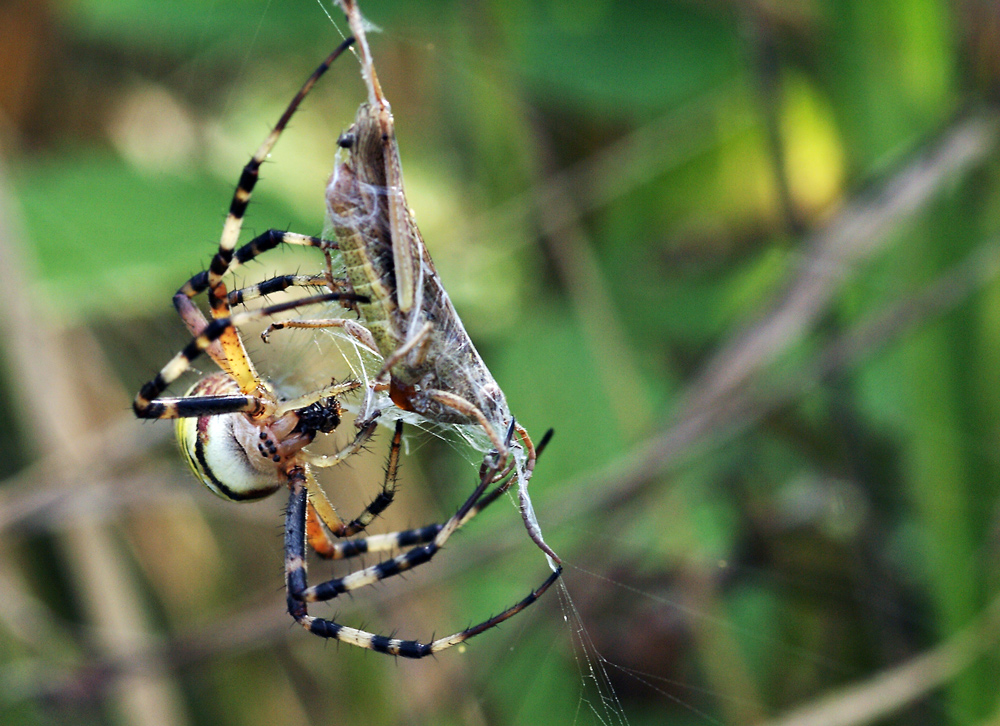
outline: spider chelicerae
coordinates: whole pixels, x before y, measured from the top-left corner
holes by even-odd
[[[379,652],[419,659],[461,643],[522,611],[550,587],[561,573],[558,569],[524,599],[483,622],[449,636],[426,643],[383,636],[310,615],[307,603],[326,601],[428,562],[452,534],[507,491],[515,479],[516,466],[498,456],[485,457],[475,490],[446,522],[409,530],[352,539],[393,502],[402,435],[402,421],[396,422],[381,492],[357,517],[347,523],[337,514],[314,478],[313,467],[334,465],[362,449],[373,434],[378,421],[370,421],[358,431],[351,443],[332,457],[314,457],[304,450],[318,435],[332,432],[341,421],[340,396],[363,387],[356,381],[335,382],[297,398],[282,400],[255,368],[242,343],[239,327],[297,308],[333,300],[348,303],[367,300],[351,293],[345,281],[328,280],[326,276],[285,275],[229,293],[222,277],[239,266],[282,244],[335,248],[336,242],[272,229],[236,249],[244,215],[261,166],[307,92],[354,39],[348,38],[318,67],[295,96],[272,131],[243,169],[225,222],[218,249],[208,269],[190,278],[173,297],[175,308],[194,337],[136,396],[133,407],[139,418],[174,419],[181,448],[196,476],[218,495],[235,502],[262,499],[286,485],[290,491],[285,524],[285,574],[288,612],[311,633]],[[369,552],[406,551],[376,564],[310,587],[306,575],[306,544],[322,558],[347,559]],[[332,286],[341,292],[329,292],[250,310],[233,312],[232,307],[291,287]],[[183,397],[165,397],[161,394],[204,353],[222,369],[201,379]],[[209,322],[192,298],[206,291],[212,318]],[[512,419],[504,444],[509,446],[516,424]],[[552,432],[547,433],[537,448],[540,454]]]

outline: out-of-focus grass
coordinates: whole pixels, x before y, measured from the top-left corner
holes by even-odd
[[[362,10],[385,32],[371,36],[376,64],[396,117],[411,202],[446,286],[517,415],[533,432],[558,431],[531,484],[546,536],[566,558],[571,607],[555,592],[499,630],[428,663],[400,662],[319,642],[287,624],[282,612],[278,502],[228,508],[196,488],[167,445],[147,444],[109,469],[79,465],[76,479],[54,466],[18,473],[0,492],[0,572],[8,573],[0,599],[0,706],[5,724],[146,722],[170,712],[177,723],[596,723],[602,696],[575,637],[581,623],[604,656],[621,711],[632,724],[744,722],[772,717],[905,660],[955,635],[994,599],[997,580],[998,289],[995,281],[944,317],[925,321],[748,424],[729,420],[639,483],[615,479],[675,415],[731,332],[763,318],[800,269],[807,234],[924,149],[960,108],[983,109],[996,80],[995,17],[984,5],[927,0],[773,3],[437,2],[408,5],[372,0]],[[167,314],[171,292],[210,258],[238,172],[303,79],[340,38],[314,0],[185,2],[79,0],[0,11],[0,43],[11,82],[0,87],[6,239],[28,258],[31,324],[4,322],[6,348],[49,330],[71,364],[70,385],[91,435],[107,431],[134,391],[185,339],[181,324]],[[824,268],[842,282],[832,299],[751,383],[763,399],[792,380],[839,334],[925,286],[997,233],[998,168],[992,152],[890,233],[891,241],[868,259]],[[546,575],[512,508],[500,502],[422,571],[317,613],[404,637],[425,637],[476,622],[519,598]],[[242,239],[273,226],[313,234],[322,232],[322,192],[340,133],[363,97],[356,63],[340,60],[307,101],[265,167]],[[157,640],[191,647],[152,658],[147,717],[126,708],[113,671],[86,669],[108,655],[88,601],[95,585],[66,552],[66,530],[81,527],[111,534],[111,567],[126,584],[136,621]],[[474,468],[449,447],[417,434],[404,462],[401,498],[379,527],[415,526],[447,516],[474,481]],[[996,659],[992,654],[894,721],[973,724],[997,718]],[[345,512],[363,504],[378,486],[384,440],[325,482]],[[4,393],[4,449],[28,462],[35,409]],[[317,361],[308,341],[273,350],[250,341],[265,370]],[[247,276],[320,266],[311,256],[270,253]],[[2,386],[13,393],[26,389],[25,372],[8,363]],[[594,476],[607,476],[607,508],[587,502]],[[24,514],[33,497],[62,486],[59,503]],[[151,439],[167,423],[137,429]],[[139,445],[119,436],[115,451]]]

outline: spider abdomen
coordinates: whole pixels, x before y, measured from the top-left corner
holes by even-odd
[[[243,412],[229,414],[176,419],[176,435],[182,451],[195,476],[217,495],[231,501],[254,501],[271,495],[281,487],[282,481],[279,471],[282,461],[276,450],[274,438],[265,427]],[[221,395],[238,392],[238,385],[225,372],[204,377],[193,386],[187,395]]]

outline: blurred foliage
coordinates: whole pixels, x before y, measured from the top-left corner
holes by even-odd
[[[110,494],[86,499],[106,483],[81,474],[62,490],[45,465],[24,469],[46,449],[45,430],[74,406],[85,414],[53,453],[92,446],[89,436],[108,432],[122,450],[131,445],[129,398],[186,341],[169,296],[211,257],[238,173],[307,74],[340,41],[341,13],[314,0],[65,0],[0,2],[0,233],[25,261],[24,287],[31,325],[2,320],[8,361],[2,377],[6,484],[0,490],[0,719],[5,723],[377,724],[592,723],[750,723],[783,713],[919,654],[961,632],[996,598],[998,581],[1000,283],[993,281],[942,317],[931,316],[734,432],[720,428],[616,501],[616,476],[682,407],[691,386],[733,332],[765,316],[799,270],[809,235],[924,150],[965,111],[991,112],[1000,65],[1000,9],[980,0],[708,0],[362,3],[381,80],[395,114],[410,199],[445,285],[520,420],[533,432],[558,431],[531,484],[546,537],[566,559],[569,601],[556,591],[500,629],[427,663],[399,662],[344,646],[331,647],[283,623],[278,502],[227,508],[195,487],[170,446],[155,444],[115,467]],[[758,377],[759,391],[780,391],[847,330],[930,284],[997,234],[1000,217],[1000,157],[995,153],[940,188],[872,257],[829,271],[844,278],[830,304]],[[514,509],[500,505],[477,519],[433,565],[320,613],[406,638],[451,632],[513,603],[546,575]],[[313,92],[278,144],[251,204],[243,239],[272,227],[321,234],[324,190],[337,143],[364,94],[353,59],[341,59]],[[464,456],[429,435],[413,435],[398,502],[377,531],[437,522],[460,503],[475,473]],[[993,723],[1000,717],[996,647],[940,689],[889,717],[894,724]],[[102,562],[115,571],[132,608],[115,616],[173,648],[147,672],[105,664],[107,641],[94,615]],[[72,365],[44,405],[30,399],[10,349],[40,343],[47,329]],[[364,504],[379,482],[385,436],[345,471],[324,479],[344,512]],[[275,377],[316,355],[303,335],[276,352],[247,337],[251,354]],[[245,273],[249,280],[320,264],[310,255],[274,251]],[[18,519],[16,505],[57,490],[64,510]],[[607,505],[592,505],[594,481],[606,482]],[[607,662],[585,657],[579,638],[590,640]]]

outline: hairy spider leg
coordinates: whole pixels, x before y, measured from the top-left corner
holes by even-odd
[[[336,48],[309,77],[281,116],[276,126],[256,151],[241,173],[222,232],[217,253],[213,257],[207,273],[208,299],[213,318],[218,319],[228,318],[230,314],[227,291],[222,277],[229,271],[242,226],[242,222],[254,187],[259,177],[260,166],[267,157],[303,99],[330,66],[353,42],[353,38],[348,38]],[[242,393],[249,395],[260,387],[260,377],[256,373],[235,327],[229,326],[220,331],[219,340],[221,346],[225,351],[230,375],[236,380]]]
[[[480,483],[472,494],[446,523],[408,531],[371,537],[353,542],[353,547],[341,546],[339,554],[344,558],[375,550],[366,546],[374,543],[378,549],[428,542],[401,555],[342,577],[311,587],[307,583],[305,555],[306,492],[302,475],[294,471],[290,473],[290,495],[286,525],[286,580],[288,609],[293,618],[313,634],[383,653],[410,658],[422,658],[459,644],[507,620],[537,600],[561,575],[561,567],[556,569],[540,586],[519,602],[483,622],[452,635],[425,643],[388,637],[341,625],[331,620],[308,615],[307,603],[332,599],[338,595],[401,573],[429,561],[455,531],[499,497],[510,485],[512,478],[505,481],[484,497],[485,490],[496,477],[501,461],[492,467],[483,467]]]
[[[331,291],[349,293],[353,291],[350,282],[343,278],[334,278],[329,272],[312,275],[282,275],[227,293],[227,304],[231,308],[257,298],[284,291],[293,287],[328,287]],[[311,236],[271,229],[248,242],[237,250],[230,263],[230,271],[283,244],[313,247],[327,252],[337,248],[337,242]],[[201,312],[190,300],[197,295],[209,289],[209,271],[205,270],[194,275],[178,290],[173,299],[175,307],[193,334],[197,335],[207,322]],[[308,328],[341,327],[368,349],[377,353],[377,346],[369,331],[361,323],[347,319],[330,319],[294,320],[272,323],[262,334],[263,342],[269,342],[270,332],[284,328]],[[343,302],[347,307],[351,307],[352,298],[344,298]],[[229,368],[221,360],[215,360],[224,370]],[[212,348],[207,352],[215,359]]]
[[[308,235],[274,229],[270,229],[241,246],[232,257],[229,263],[228,271],[232,271],[253,260],[258,256],[283,244],[310,247],[321,249],[336,249],[337,242]],[[287,275],[273,278],[276,282],[266,281],[239,291],[228,294],[227,303],[231,307],[253,297],[278,291],[294,286],[320,286],[320,280],[327,280],[326,275],[307,276]],[[210,288],[210,270],[204,270],[192,276],[175,294],[175,306],[181,298],[190,299]],[[276,286],[274,290],[252,294],[255,290],[266,283]],[[342,279],[340,283],[347,284]]]
[[[243,304],[251,300],[284,291],[294,287],[327,287],[334,291],[350,293],[352,289],[349,280],[342,278],[335,278],[325,272],[312,275],[280,275],[228,293],[227,302],[230,308]],[[238,249],[230,264],[230,271],[283,244],[315,247],[326,252],[337,248],[337,242],[320,238],[272,229],[260,235]],[[191,302],[191,298],[209,289],[209,272],[205,270],[194,275],[178,290],[173,299],[175,307],[194,335],[198,334],[208,322],[200,312]],[[373,352],[378,353],[377,346],[369,331],[360,323],[346,319],[322,319],[294,320],[272,323],[261,336],[266,343],[272,331],[286,328],[308,328],[341,327]],[[351,298],[345,298],[345,304],[350,303]],[[196,322],[200,316],[200,327]]]
[[[256,310],[236,313],[228,317],[214,319],[160,370],[155,378],[143,385],[132,404],[138,418],[169,419],[241,412],[253,415],[261,414],[268,403],[262,395],[253,394],[159,398],[167,387],[189,369],[192,362],[208,349],[228,331],[235,331],[239,326],[286,311],[313,304],[346,298],[357,299],[357,296],[343,293],[326,293],[264,307]]]
[[[364,530],[369,524],[392,504],[395,495],[403,427],[402,421],[397,421],[385,469],[385,474],[382,487],[379,493],[356,518],[346,523],[342,521],[338,527],[330,527],[321,505],[310,496],[310,503],[315,507],[307,512],[306,521],[306,530],[309,543],[313,550],[320,556],[327,559],[341,559],[337,555],[337,547],[344,542],[334,542],[333,538],[350,537]],[[362,447],[365,441],[359,441],[360,435],[354,443],[326,461],[318,461],[312,458],[307,459],[312,466],[331,466],[339,463]],[[376,422],[372,422],[361,431],[367,431],[369,437],[376,427]],[[322,495],[322,489],[317,485],[308,487],[311,495],[314,490]],[[312,484],[308,479],[311,474],[307,471],[307,484]]]
[[[250,286],[232,291],[228,295],[228,303],[231,308],[245,304],[251,300],[269,296],[296,287],[327,288],[327,277],[323,273],[311,275],[290,274],[276,276]]]
[[[361,538],[336,542],[329,551],[323,554],[325,558],[334,560],[347,559],[368,553],[401,550],[414,545],[432,542],[445,525],[440,522],[423,527],[376,535],[371,535]],[[476,502],[458,523],[458,528],[462,527],[470,520],[487,507],[508,490],[513,483],[514,478],[508,478]],[[536,451],[539,457],[552,436],[553,430],[549,429],[543,437]],[[502,470],[498,476],[504,475]]]

